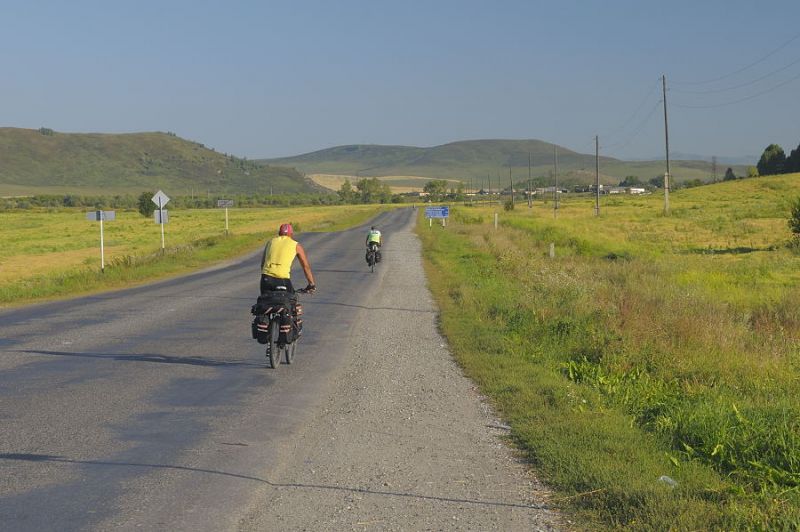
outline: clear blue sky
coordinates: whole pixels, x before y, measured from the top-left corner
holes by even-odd
[[[35,128],[43,126],[66,132],[112,132],[169,131],[224,152],[251,158],[288,156],[342,144],[361,143],[431,146],[456,140],[482,138],[539,138],[582,152],[593,152],[593,136],[598,133],[604,154],[628,158],[663,155],[663,129],[659,77],[667,74],[672,151],[724,156],[759,155],[767,143],[778,142],[787,152],[800,144],[800,1],[688,0],[430,1],[151,1],[121,2],[77,1],[3,1],[0,28],[0,126]],[[748,98],[784,83],[766,94],[730,105],[714,106]],[[691,85],[730,74],[715,82]]]

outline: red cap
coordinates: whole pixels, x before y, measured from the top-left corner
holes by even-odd
[[[291,224],[289,223],[285,223],[280,225],[278,233],[280,235],[284,235],[293,236],[293,229]]]

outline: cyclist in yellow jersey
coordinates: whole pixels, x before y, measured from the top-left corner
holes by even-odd
[[[261,264],[261,271],[260,290],[262,295],[270,291],[283,290],[294,291],[290,278],[291,265],[297,256],[308,283],[307,291],[312,292],[316,289],[315,282],[309,261],[303,247],[293,239],[293,229],[291,224],[285,223],[280,226],[277,237],[273,238],[266,244]]]
[[[382,235],[380,231],[375,228],[373,225],[368,232],[366,238],[366,245],[368,252],[370,248],[374,247],[376,252],[376,261],[380,263],[381,257],[380,249],[382,245]]]

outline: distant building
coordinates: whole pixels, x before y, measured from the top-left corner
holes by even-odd
[[[534,193],[537,195],[549,194],[553,194],[555,189],[555,187],[551,186],[552,187],[547,187],[539,188],[535,189]],[[558,192],[559,193],[563,193],[568,191],[559,187]]]

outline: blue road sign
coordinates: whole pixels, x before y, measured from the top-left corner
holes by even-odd
[[[434,206],[430,207],[425,207],[425,214],[426,218],[449,218],[449,206]]]

